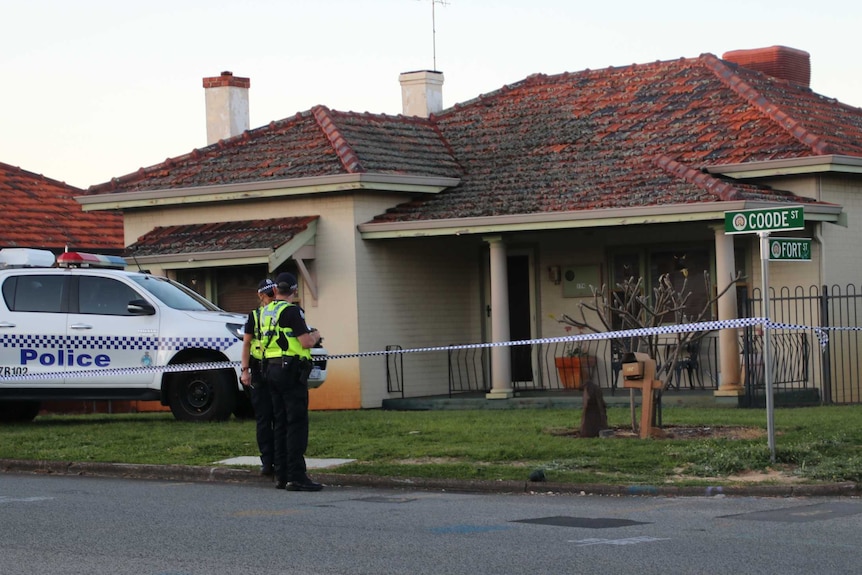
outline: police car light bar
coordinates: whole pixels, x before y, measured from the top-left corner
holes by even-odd
[[[55,260],[54,254],[47,250],[28,248],[4,248],[0,250],[0,267],[52,267]]]
[[[118,269],[123,269],[126,265],[124,258],[117,256],[94,254],[79,252],[67,252],[60,254],[57,258],[57,264],[61,267],[94,267]]]

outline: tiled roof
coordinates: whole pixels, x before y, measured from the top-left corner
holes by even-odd
[[[319,216],[304,216],[269,219],[157,227],[141,237],[126,250],[127,257],[172,254],[179,254],[257,249],[275,249],[289,241],[299,233],[305,230]]]
[[[619,207],[664,205],[751,199],[791,202],[809,201],[784,192],[706,174],[707,166],[835,154],[862,156],[862,111],[817,94],[805,86],[777,79],[705,53],[701,57],[552,75],[535,75],[427,118],[334,112],[320,107],[90,189],[89,193],[183,187],[362,172],[459,177],[460,186],[404,203],[375,218],[377,222],[492,216]]]
[[[743,79],[762,87],[768,86],[782,102],[799,98],[828,118],[829,101],[802,87],[734,67],[708,54],[699,58],[549,76],[537,75],[444,112],[434,120],[464,169],[461,186],[436,196],[404,204],[374,219],[379,222],[498,215],[746,199],[763,199],[795,202],[804,201],[792,195],[737,182],[725,182],[706,174],[692,179],[691,175],[709,165],[825,154],[820,141],[782,116],[780,108],[731,83]],[[862,130],[857,128],[839,152],[861,155]],[[862,114],[857,111],[856,126],[862,126]]]
[[[3,225],[0,229],[0,247],[26,247],[48,249],[57,252],[64,249],[118,252],[124,246],[122,215],[117,211],[83,212],[80,204],[73,197],[84,195],[84,191],[61,182],[0,162],[0,194],[3,200]]]
[[[336,112],[319,105],[307,112],[258,128],[179,157],[169,159],[162,163],[90,188],[87,194],[182,188],[306,177],[366,173],[403,174],[437,176],[453,176],[457,174],[456,164],[433,125],[425,119]]]

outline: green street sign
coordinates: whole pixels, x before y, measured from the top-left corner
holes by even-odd
[[[786,206],[788,207],[757,209],[725,212],[725,234],[731,234],[780,231],[804,229],[804,210],[802,206]]]
[[[807,238],[769,238],[769,261],[811,261],[811,244],[812,240]]]

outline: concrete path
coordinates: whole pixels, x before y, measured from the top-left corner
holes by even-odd
[[[322,459],[306,458],[306,467],[309,469],[322,469],[331,468],[350,463],[355,461],[355,459],[346,459],[332,458]],[[255,467],[260,466],[260,458],[256,456],[240,456],[215,462],[215,464],[226,465],[237,465]]]

